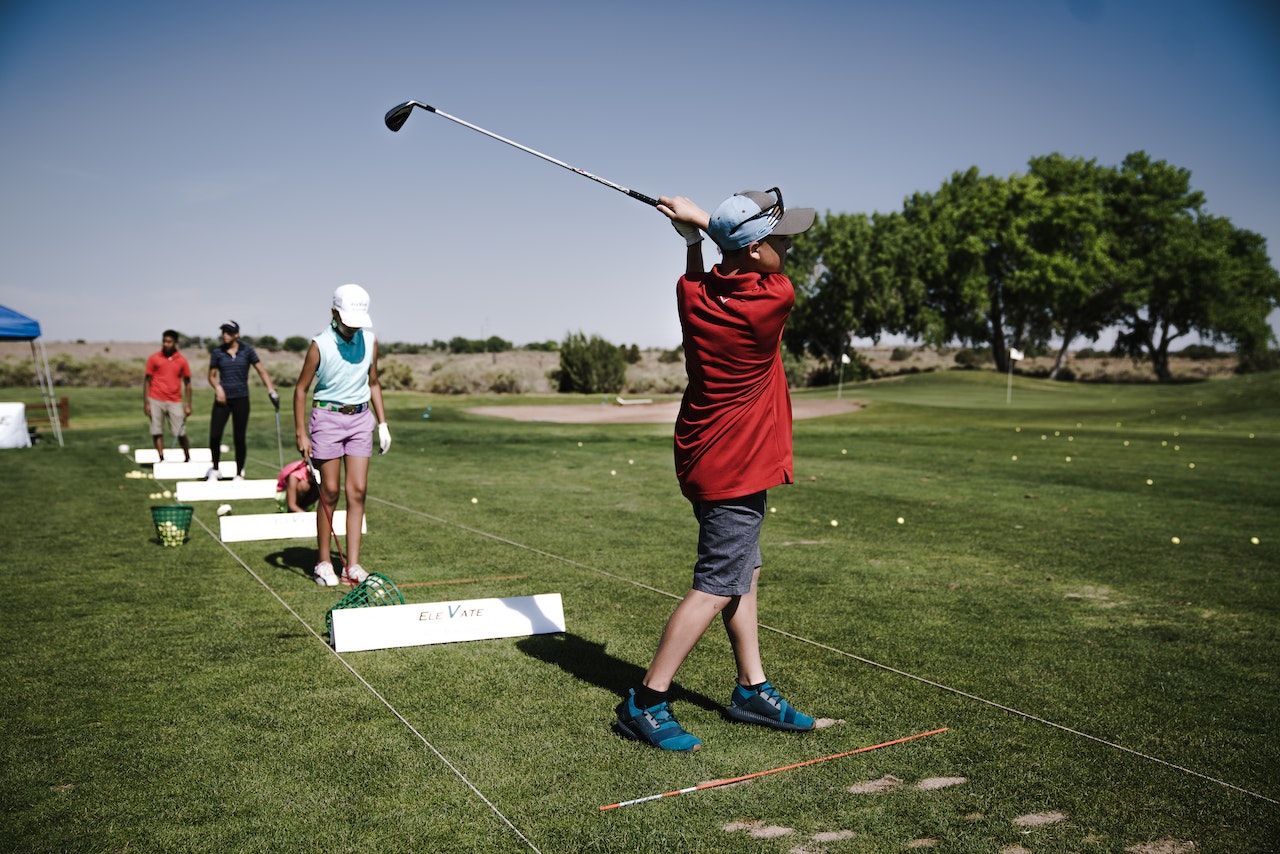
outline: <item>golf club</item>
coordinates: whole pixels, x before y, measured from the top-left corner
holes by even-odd
[[[609,187],[651,206],[658,206],[658,201],[639,192],[622,186],[496,134],[423,103],[410,100],[386,112],[385,123],[390,131],[397,132],[404,124],[415,106],[483,134],[566,169]]]
[[[278,449],[280,467],[283,468],[283,454],[280,417],[278,407],[275,412],[275,419],[277,431]]]

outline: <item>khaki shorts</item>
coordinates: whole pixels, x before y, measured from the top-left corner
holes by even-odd
[[[182,402],[161,401],[149,398],[151,411],[150,422],[151,436],[162,436],[165,422],[167,419],[172,436],[176,438],[185,435],[185,419],[184,406]]]

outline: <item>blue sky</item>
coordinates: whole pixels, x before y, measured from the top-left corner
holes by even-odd
[[[687,194],[709,209],[735,190],[781,185],[788,204],[838,212],[889,211],[971,165],[996,176],[1024,171],[1029,157],[1056,151],[1113,165],[1138,148],[1190,171],[1210,210],[1266,237],[1274,263],[1280,233],[1280,14],[1242,0],[1031,0],[858,2],[466,2],[93,2],[21,0],[0,5],[0,303],[38,318],[48,340],[155,341],[166,326],[209,337],[230,317],[250,335],[311,335],[326,323],[332,288],[356,281],[371,291],[374,326],[384,341],[499,336],[518,344],[585,332],[619,343],[669,347],[679,343],[673,280],[683,267],[683,245],[660,214],[635,200],[420,110],[397,135],[386,130],[381,117],[392,105],[413,98],[648,195]]]

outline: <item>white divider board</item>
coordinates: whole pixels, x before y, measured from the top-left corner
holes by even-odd
[[[194,461],[189,463],[185,462],[158,462],[154,464],[153,473],[154,479],[186,480],[203,479],[212,465],[208,462],[198,462]],[[219,471],[224,478],[234,477],[236,473],[236,468],[234,460],[224,460],[219,465]]]
[[[331,642],[336,652],[345,652],[565,632],[565,624],[561,595],[557,593],[518,597],[465,600],[449,602],[344,608],[331,611],[332,625]]]
[[[207,501],[221,501],[259,499],[270,499],[276,496],[276,481],[272,479],[206,481],[202,480],[180,481],[176,484],[178,502]]]
[[[159,455],[154,448],[140,448],[134,450],[134,462],[138,464],[153,464],[160,462]],[[210,448],[205,447],[191,447],[191,462],[204,462],[207,468],[212,459]],[[185,455],[181,448],[166,448],[164,454],[164,462],[185,462]]]
[[[300,513],[278,513],[220,516],[220,537],[223,542],[240,542],[261,540],[315,538],[317,534],[316,512]],[[334,527],[341,535],[345,533],[346,510],[339,510],[334,513]],[[367,516],[361,522],[361,533],[367,533]]]

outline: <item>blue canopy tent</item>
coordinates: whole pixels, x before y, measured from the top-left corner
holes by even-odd
[[[64,445],[55,401],[50,369],[43,345],[40,341],[41,329],[38,321],[6,307],[0,305],[0,340],[30,341],[36,376],[51,424],[60,446]],[[39,343],[39,352],[37,355],[37,343]]]

